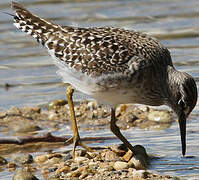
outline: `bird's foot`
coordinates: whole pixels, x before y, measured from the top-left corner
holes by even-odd
[[[92,148],[87,146],[86,144],[82,142],[81,138],[78,136],[74,136],[70,138],[65,142],[65,144],[69,144],[72,143],[73,140],[73,148],[72,155],[74,160],[75,158],[75,151],[77,146],[80,146],[86,150],[91,152],[92,151],[94,150]]]

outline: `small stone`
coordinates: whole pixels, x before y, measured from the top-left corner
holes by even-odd
[[[58,169],[57,167],[53,167],[49,169],[48,168],[48,172],[51,172],[49,173],[54,172]]]
[[[74,171],[78,169],[78,168],[77,164],[74,164],[74,163],[69,167],[71,167],[71,171]]]
[[[44,163],[48,158],[47,155],[39,155],[34,158],[34,162],[38,164]]]
[[[33,132],[41,130],[41,129],[38,125],[31,123],[26,123],[22,125],[19,124],[18,126],[14,126],[14,130],[19,133]]]
[[[49,159],[56,157],[57,158],[62,158],[62,154],[56,153],[51,153],[53,154],[48,154],[47,157]]]
[[[32,107],[32,111],[33,111],[37,113],[41,113],[41,108],[39,107]]]
[[[147,178],[148,172],[144,170],[135,170],[135,168],[132,172],[133,179],[137,180],[141,180]]]
[[[53,120],[57,118],[57,114],[53,111],[49,111],[48,115],[48,119],[51,120]]]
[[[48,166],[53,165],[59,163],[60,163],[60,158],[54,157],[52,158],[51,158],[44,162],[46,163],[43,164],[48,165],[50,165]]]
[[[114,152],[119,156],[124,156],[128,150],[124,144],[120,144],[118,145],[114,145],[110,147],[113,152]]]
[[[94,117],[94,113],[92,111],[88,111],[86,115],[88,119],[93,119]]]
[[[9,162],[6,166],[8,168],[16,168],[17,166],[17,164],[13,162]]]
[[[149,107],[144,105],[140,105],[139,108],[141,111],[145,112],[149,112],[150,108]]]
[[[85,156],[87,153],[87,151],[83,149],[84,150],[79,150],[75,151],[75,156],[77,157],[81,156]]]
[[[59,100],[55,100],[49,103],[48,105],[48,109],[55,109],[61,106],[63,106],[67,104],[67,101],[64,99],[57,99]]]
[[[85,157],[80,157],[82,156],[78,157],[75,157],[74,162],[81,163],[84,161],[87,161],[89,159]]]
[[[129,151],[121,158],[125,161],[128,162],[131,158],[133,156],[133,152],[131,150],[127,150]]]
[[[78,177],[82,174],[81,173],[78,169],[72,172],[71,173],[71,177]]]
[[[115,152],[109,150],[105,152],[105,155],[104,160],[107,161],[119,161],[119,158]]]
[[[14,158],[14,161],[20,164],[28,164],[33,162],[33,156],[30,154],[23,154]]]
[[[150,112],[149,111],[148,118],[150,121],[154,121],[162,123],[170,123],[172,121],[171,114],[167,111],[154,110]]]
[[[97,103],[92,101],[90,101],[89,103],[88,101],[87,107],[91,110],[93,110],[97,108]]]
[[[89,175],[87,174],[89,173],[86,172],[82,173],[79,177],[79,179],[83,179],[87,177]]]
[[[114,163],[113,168],[116,170],[122,170],[128,168],[129,164],[128,166],[128,163],[120,161],[118,161]]]
[[[69,153],[64,157],[63,161],[67,161],[71,159],[72,159],[72,155]]]
[[[126,104],[122,104],[120,105],[116,108],[116,112],[115,113],[116,117],[118,117],[126,111],[127,107],[127,105]]]
[[[6,159],[0,156],[0,165],[4,165],[8,163]]]
[[[13,178],[13,180],[40,180],[38,178],[34,176],[31,172],[27,172],[29,171],[22,169],[18,169],[20,170],[17,170]]]
[[[70,167],[68,166],[63,166],[65,167],[58,168],[56,171],[56,173],[60,174],[60,173],[64,172],[65,173],[70,171]]]
[[[134,123],[137,119],[140,119],[138,117],[133,114],[131,114],[126,120],[126,122],[130,124],[130,123]]]

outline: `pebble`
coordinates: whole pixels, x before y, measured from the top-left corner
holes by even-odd
[[[17,166],[17,164],[13,162],[9,162],[6,166],[6,168],[10,168],[15,169]]]
[[[122,114],[126,111],[127,107],[127,105],[126,104],[122,104],[120,105],[116,108],[116,112],[115,113],[116,117],[120,116]]]
[[[129,166],[128,163],[121,161],[116,161],[113,166],[114,169],[117,170],[121,170],[125,169]]]
[[[87,161],[88,159],[89,158],[78,156],[80,157],[75,157],[74,162],[81,163],[84,161]]]
[[[125,161],[128,162],[131,158],[133,156],[133,152],[130,150],[126,151],[128,152],[121,158]]]
[[[148,175],[147,171],[143,170],[134,170],[132,171],[133,179],[137,180],[140,180],[148,178],[147,177],[147,173]],[[138,179],[136,179],[136,178],[137,178]]]
[[[150,108],[149,107],[144,105],[140,105],[139,108],[141,111],[145,112],[149,112]]]
[[[4,165],[8,163],[6,159],[1,156],[0,157],[0,165]]]
[[[48,153],[41,153],[44,155],[37,155],[34,159],[34,164],[26,164],[25,167],[30,166],[36,169],[26,171],[25,173],[35,172],[40,175],[37,177],[50,180],[67,179],[124,179],[143,180],[147,176],[155,179],[166,180],[165,176],[150,173],[145,171],[145,167],[148,162],[148,157],[143,146],[135,146],[139,152],[136,156],[132,157],[132,152],[130,151],[123,145],[112,146],[105,150],[96,150],[91,152],[76,150],[76,160],[74,161],[69,151],[65,153],[51,153],[52,149],[56,152],[57,147],[60,147],[59,143],[58,145],[50,147],[47,144]],[[39,126],[49,128],[60,127],[62,122],[67,123],[70,121],[69,110],[64,105],[54,104],[55,109],[50,110],[52,113],[50,123],[46,124],[46,121],[49,116],[49,110],[42,111],[39,107],[38,109],[30,108],[16,108],[10,112],[6,110],[6,113],[0,113],[2,126],[9,127],[9,131],[13,130],[13,123],[19,124],[28,124],[29,122],[33,122]],[[110,117],[110,111],[103,106],[99,106],[93,102],[87,102],[89,101],[75,104],[75,108],[80,115],[77,119],[78,123],[81,127],[91,130],[90,124],[92,124],[92,128],[96,129],[97,128],[104,129]],[[117,110],[119,121],[126,124],[128,118],[129,122],[134,126],[139,126],[143,121],[147,121],[150,123],[163,125],[168,123],[159,123],[159,121],[148,121],[148,115],[148,114],[154,111],[148,107],[144,109],[134,108],[134,106],[125,105],[121,105]],[[8,163],[6,166],[10,172],[15,173],[16,167],[20,168],[18,164],[14,161]],[[26,162],[23,158],[19,162]],[[21,172],[16,172],[15,179],[19,173]],[[34,175],[29,178],[36,178]],[[81,124],[82,122],[85,126],[82,127]],[[46,143],[41,143],[41,147]],[[21,175],[25,178],[29,176]],[[135,167],[142,170],[136,170]],[[134,122],[137,117],[139,119]],[[30,180],[28,179],[21,179],[24,180]],[[159,111],[157,115],[160,115]],[[62,121],[57,121],[59,119]],[[32,145],[30,151],[32,150]]]
[[[63,106],[67,104],[67,101],[64,99],[57,99],[59,100],[55,100],[49,103],[48,105],[48,109],[55,109],[61,106]]]
[[[13,178],[13,180],[40,180],[32,174],[32,173],[27,171],[23,169],[18,169],[20,170],[17,170]]]
[[[72,155],[68,153],[63,159],[63,161],[66,161],[72,159]]]
[[[69,176],[74,177],[78,177],[82,174],[81,173],[78,169],[76,170],[70,173],[72,174]]]
[[[39,155],[34,158],[34,162],[38,164],[44,163],[48,158],[47,155]]]
[[[171,115],[168,111],[153,110],[149,112],[148,117],[149,120],[152,121],[163,123],[171,123],[172,120]]]
[[[57,114],[57,113],[53,111],[49,111],[48,115],[48,119],[51,120],[52,120],[56,119],[58,115]]]
[[[56,173],[60,174],[60,173],[64,172],[65,173],[70,171],[70,167],[68,166],[63,166],[65,167],[61,167],[56,170]]]
[[[109,150],[105,152],[104,153],[104,154],[102,152],[102,157],[104,155],[104,160],[107,161],[118,161],[120,159],[118,155],[117,157],[117,154],[114,152]]]
[[[93,101],[89,101],[91,102],[88,102],[87,107],[91,110],[93,110],[97,108],[97,103]]]
[[[16,163],[23,164],[28,164],[33,162],[33,156],[30,154],[19,154],[21,155],[17,155],[16,157],[13,157],[13,159]]]
[[[17,132],[20,133],[33,132],[41,130],[41,129],[38,125],[31,123],[26,123],[22,125],[20,123],[17,127],[17,124],[16,127],[15,125],[13,129]]]
[[[89,175],[87,174],[89,173],[86,172],[82,173],[79,177],[79,179],[83,179],[87,177]]]

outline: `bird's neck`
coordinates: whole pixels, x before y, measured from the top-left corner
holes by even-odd
[[[167,76],[168,80],[168,90],[167,95],[168,93],[167,101],[167,105],[171,107],[175,112],[177,110],[175,109],[178,102],[178,101],[180,94],[182,82],[184,81],[184,73],[176,70],[173,66],[168,66],[168,70],[167,68],[168,74],[168,78]]]

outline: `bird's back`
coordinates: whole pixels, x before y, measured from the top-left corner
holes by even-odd
[[[156,81],[163,75],[159,73],[159,69],[165,69],[161,72],[165,72],[168,65],[173,66],[169,51],[157,40],[143,33],[135,31],[131,31],[117,28],[107,27],[85,28],[67,27],[58,25],[45,20],[33,14],[17,3],[12,3],[12,6],[16,13],[15,20],[15,26],[35,38],[44,46],[48,49],[48,51],[53,58],[55,63],[60,69],[58,73],[61,75],[65,82],[71,83],[74,87],[87,94],[99,94],[100,91],[106,91],[112,88],[117,88],[124,89],[134,87],[130,92],[133,92],[132,99],[138,91],[144,92],[146,88],[150,91],[143,94],[143,97],[151,93],[154,89]],[[129,100],[129,96],[126,96],[125,98]]]
[[[50,51],[50,54],[55,56],[60,61],[67,65],[68,67],[76,70],[91,76],[99,76],[103,74],[106,74],[124,71],[127,67],[128,63],[132,58],[137,57],[141,59],[145,59],[145,64],[146,66],[158,63],[163,66],[172,65],[170,55],[167,49],[157,40],[145,34],[140,32],[108,27],[92,28],[86,28],[64,27],[45,20],[33,14],[17,3],[13,3],[12,6],[16,12],[15,21],[15,26],[35,38]]]

